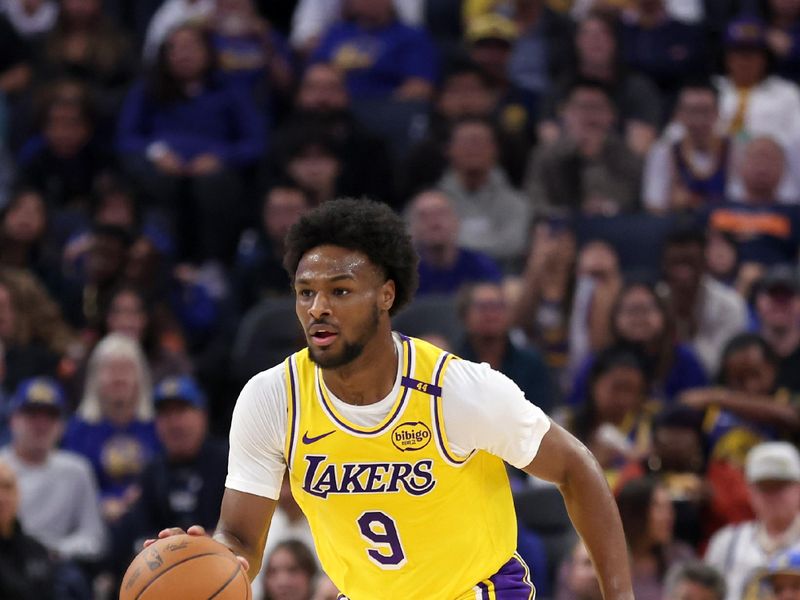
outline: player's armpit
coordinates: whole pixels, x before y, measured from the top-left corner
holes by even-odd
[[[252,582],[260,568],[264,546],[271,521],[277,502],[271,499],[226,488],[224,494],[221,507],[220,518],[213,537],[230,548],[237,554],[243,556],[249,563],[248,575]]]

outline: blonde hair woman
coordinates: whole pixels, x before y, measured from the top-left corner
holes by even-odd
[[[123,514],[138,494],[134,484],[139,475],[150,460],[160,449],[152,420],[153,411],[152,386],[148,366],[142,350],[137,342],[122,334],[109,334],[98,343],[89,359],[84,396],[66,431],[63,444],[65,448],[83,454],[92,462],[98,479],[104,514],[108,520],[114,520]]]

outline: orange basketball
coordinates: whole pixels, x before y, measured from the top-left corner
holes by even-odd
[[[137,555],[125,573],[120,590],[120,600],[234,600],[251,600],[251,587],[247,575],[239,562],[228,548],[209,537],[202,536],[178,535],[156,541]]]

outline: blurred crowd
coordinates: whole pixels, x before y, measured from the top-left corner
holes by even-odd
[[[226,432],[239,388],[252,376],[302,346],[288,278],[281,265],[284,235],[303,214],[328,199],[347,195],[386,202],[405,217],[420,257],[420,287],[411,307],[396,317],[396,328],[500,370],[595,453],[616,493],[627,536],[637,598],[677,600],[800,599],[800,276],[800,0],[22,0],[0,2],[0,598],[108,599],[142,541],[166,526],[215,525],[226,474]],[[530,564],[540,599],[599,600],[590,559],[569,525],[557,490],[510,470],[519,518],[519,551]],[[336,591],[318,566],[307,524],[285,485],[254,591],[256,598],[299,600],[336,598]]]

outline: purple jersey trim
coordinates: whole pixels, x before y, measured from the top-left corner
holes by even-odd
[[[299,416],[298,413],[298,402],[295,377],[295,373],[293,364],[292,357],[288,357],[287,362],[290,380],[290,400],[292,409],[289,436],[289,451],[287,459],[287,466],[290,470],[293,463],[295,446],[296,446],[296,429]]]

